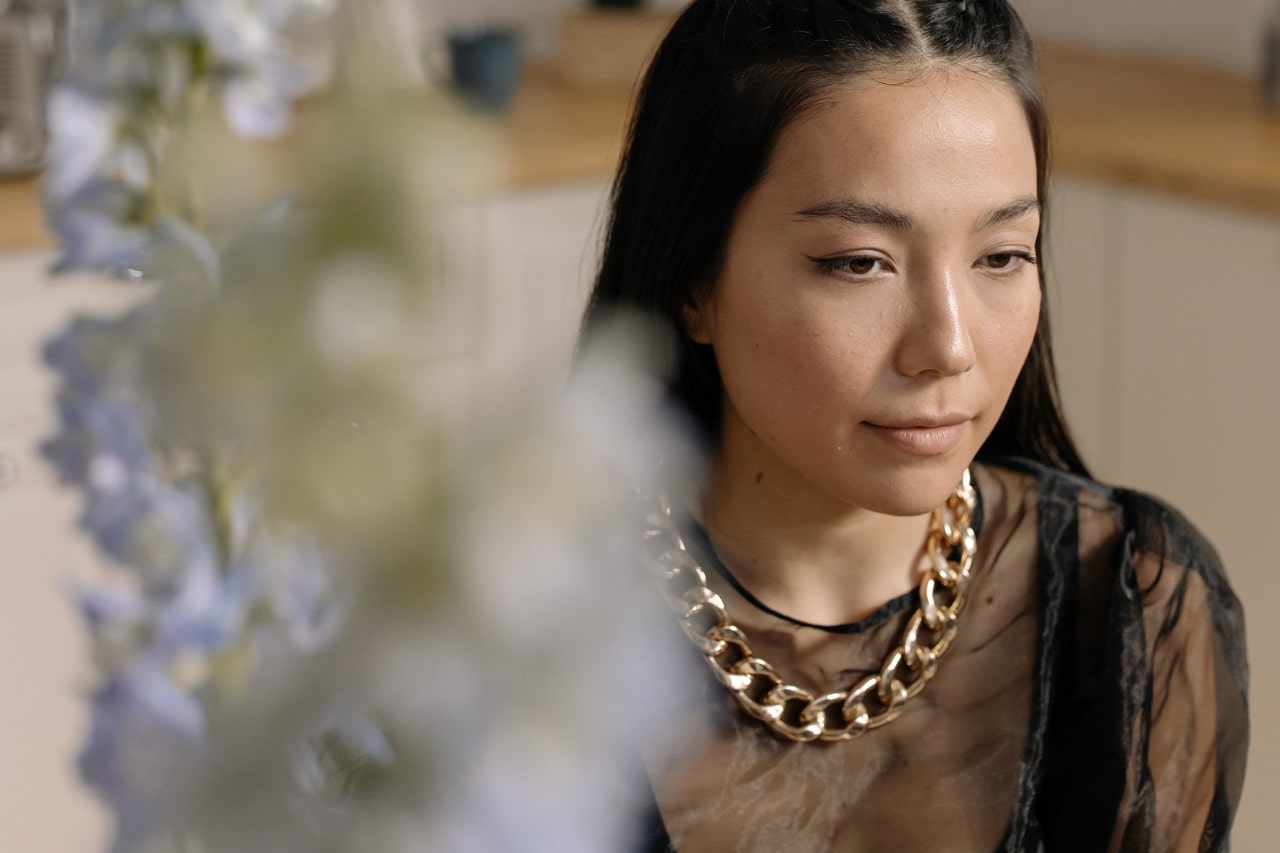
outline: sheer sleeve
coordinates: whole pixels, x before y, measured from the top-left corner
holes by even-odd
[[[1228,850],[1228,834],[1242,788],[1247,732],[1247,676],[1242,613],[1213,549],[1187,520],[1151,497],[1028,465],[1038,480],[1038,559],[1040,628],[1029,748],[1018,806],[1004,850],[1107,850],[1128,853]]]
[[[1133,721],[1130,768],[1111,850],[1215,850],[1225,848],[1230,823],[1240,796],[1247,736],[1246,681],[1241,607],[1226,585],[1216,554],[1190,524],[1169,509],[1140,495],[1127,495],[1126,512],[1133,526],[1127,531],[1118,592],[1133,615],[1129,641],[1136,644],[1140,630],[1145,667],[1133,656],[1134,670],[1145,669],[1146,694],[1137,705],[1139,718]]]

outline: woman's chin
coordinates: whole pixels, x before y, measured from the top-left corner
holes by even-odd
[[[902,470],[886,471],[869,475],[864,471],[856,484],[850,484],[848,489],[842,489],[844,499],[852,505],[874,512],[895,516],[915,516],[927,514],[945,503],[961,482],[966,465],[963,459],[946,465],[940,464]]]

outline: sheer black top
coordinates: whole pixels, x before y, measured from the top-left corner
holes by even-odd
[[[745,715],[708,673],[671,743],[643,755],[656,800],[645,849],[682,851],[882,851],[886,850],[1153,851],[1222,850],[1241,790],[1247,735],[1247,679],[1242,614],[1211,546],[1178,513],[1149,497],[1020,461],[973,467],[980,498],[978,554],[957,638],[934,678],[897,719],[850,742],[803,745],[782,740]],[[698,530],[687,535],[734,621],[748,633],[754,649],[791,682],[819,694],[843,688],[879,668],[915,605],[915,592],[895,599],[856,624],[828,627],[806,625],[763,607],[732,579]]]

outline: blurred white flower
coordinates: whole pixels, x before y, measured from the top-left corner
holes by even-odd
[[[510,387],[491,388],[457,352],[476,308],[443,298],[469,291],[431,279],[450,267],[417,246],[441,246],[437,208],[423,215],[404,195],[418,169],[378,140],[398,140],[409,126],[381,116],[377,70],[355,75],[360,121],[336,122],[323,147],[336,164],[322,178],[327,199],[214,243],[161,181],[183,175],[171,159],[173,141],[198,90],[209,88],[242,134],[282,132],[295,97],[325,79],[332,45],[325,28],[338,0],[80,0],[79,61],[54,100],[56,139],[46,199],[67,266],[149,274],[157,296],[121,318],[77,320],[47,345],[45,357],[60,375],[58,432],[43,448],[63,479],[85,493],[82,526],[113,563],[113,584],[74,593],[91,631],[100,676],[81,770],[117,814],[113,851],[215,850],[256,851],[600,851],[624,846],[635,807],[640,743],[661,735],[685,650],[639,561],[641,514],[634,493],[656,489],[658,478],[695,473],[653,377],[635,368],[652,345],[634,328],[586,346],[567,392],[545,393],[562,366],[528,364],[528,374]],[[404,147],[443,176],[425,195],[455,183],[474,138]],[[421,397],[424,373],[474,379],[471,397]],[[463,132],[442,109],[428,133]],[[355,2],[346,12],[372,15],[378,4]],[[355,42],[388,28],[366,21]]]
[[[389,342],[399,340],[404,333],[403,325],[408,315],[408,307],[405,303],[405,288],[400,272],[388,266],[385,259],[371,253],[350,253],[331,260],[317,276],[315,303],[312,307],[313,332],[318,350],[337,367],[359,363],[384,353]]]
[[[666,721],[682,703],[688,655],[639,560],[642,509],[634,490],[655,488],[662,469],[694,473],[677,431],[663,414],[657,387],[611,347],[587,356],[573,390],[561,396],[499,394],[480,419],[486,434],[449,451],[461,456],[433,472],[460,471],[462,478],[448,482],[442,518],[428,520],[432,560],[397,572],[390,586],[367,588],[336,639],[319,656],[285,652],[254,679],[250,703],[220,720],[211,750],[242,749],[246,741],[281,744],[333,726],[335,742],[361,746],[345,773],[328,753],[304,752],[293,788],[259,767],[264,757],[255,751],[249,764],[198,765],[188,795],[195,811],[217,815],[254,801],[258,823],[242,821],[218,842],[230,850],[265,850],[267,839],[304,839],[272,850],[374,850],[384,853],[516,851],[578,853],[626,849],[639,813],[640,745],[668,735]],[[348,788],[349,798],[301,805],[292,799],[302,792]],[[397,603],[423,589],[439,591],[419,608]],[[324,715],[325,707],[353,709],[355,714]],[[231,791],[221,781],[230,773],[242,781]],[[323,845],[313,834],[328,825]]]
[[[227,119],[238,133],[253,137],[276,137],[290,127],[292,101],[324,84],[332,74],[333,54],[324,29],[339,0],[184,0],[185,6],[199,26],[212,55],[220,80],[220,91]]]

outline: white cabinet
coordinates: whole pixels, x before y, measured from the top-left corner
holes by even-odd
[[[1139,486],[1179,504],[1216,541],[1229,563],[1261,561],[1253,544],[1271,516],[1262,499],[1280,480],[1280,455],[1274,443],[1280,434],[1280,338],[1273,329],[1280,312],[1280,220],[1079,181],[1060,181],[1053,192],[1048,248],[1051,310],[1067,414],[1101,478]]]
[[[1127,194],[1121,208],[1129,249],[1120,255],[1125,333],[1119,343],[1123,404],[1119,409],[1123,472],[1143,477],[1153,490],[1174,496],[1206,529],[1230,563],[1238,559],[1246,571],[1263,566],[1262,533],[1274,523],[1272,494],[1280,483],[1280,337],[1276,333],[1276,318],[1280,316],[1280,220],[1170,203],[1151,195]]]
[[[1077,180],[1059,180],[1053,192],[1048,250],[1060,369],[1067,409],[1087,456],[1101,478],[1150,491],[1181,508],[1216,545],[1245,608],[1253,671],[1251,702],[1254,732],[1245,796],[1234,839],[1239,850],[1271,849],[1262,792],[1280,790],[1280,737],[1271,724],[1280,714],[1280,676],[1265,656],[1280,645],[1280,624],[1269,618],[1269,601],[1275,596],[1274,557],[1268,537],[1276,522],[1274,493],[1280,485],[1280,285],[1280,218],[1261,216]]]
[[[501,383],[516,381],[534,365],[567,366],[575,344],[579,322],[594,279],[605,222],[608,184],[600,181],[538,189],[492,197],[483,204],[480,274],[483,295],[479,349],[486,381]]]

